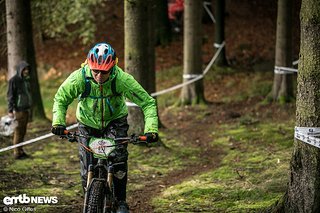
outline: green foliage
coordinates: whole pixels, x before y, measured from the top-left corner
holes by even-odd
[[[94,32],[96,31],[96,27],[95,20],[92,7],[96,6],[102,2],[102,0],[79,0],[67,1],[69,0],[55,1],[45,0],[41,1],[37,0],[38,1],[32,1],[32,7],[33,19],[35,23],[34,25],[40,33],[44,36],[52,38],[61,38],[65,39],[70,42],[77,38],[81,38],[84,44],[88,43],[90,40],[94,39]]]

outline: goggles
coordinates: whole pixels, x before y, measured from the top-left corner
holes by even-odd
[[[106,75],[108,74],[114,69],[112,68],[107,71],[102,70],[98,70],[94,69],[92,70],[94,74],[99,75],[97,74]]]

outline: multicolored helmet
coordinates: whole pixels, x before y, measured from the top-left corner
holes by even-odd
[[[117,64],[117,59],[116,54],[113,48],[109,44],[105,43],[97,43],[89,52],[87,56],[87,59],[90,69],[93,70],[109,71],[113,66]]]

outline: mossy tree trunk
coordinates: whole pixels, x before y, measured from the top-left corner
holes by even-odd
[[[215,0],[211,3],[215,6],[215,21],[216,19],[215,28],[215,43],[214,45],[217,50],[218,50],[225,39],[224,21],[225,9],[225,0]],[[226,58],[225,50],[225,46],[224,46],[217,58],[215,62],[215,65],[220,66],[227,66],[228,64]]]
[[[149,43],[148,38],[149,35],[148,30],[148,2],[143,0],[125,0],[124,14],[125,38],[125,71],[133,75],[138,82],[146,89],[148,88],[148,81],[150,80],[148,72],[150,71],[149,68],[150,61],[148,55],[149,52],[148,47]],[[128,120],[130,127],[129,132],[133,132],[139,134],[143,133],[144,127],[144,119],[142,111],[139,107],[129,107],[129,113]]]
[[[319,14],[320,8],[320,0],[302,0],[300,17],[301,21],[301,39],[298,78],[298,88],[296,104],[297,108],[296,113],[296,126],[301,127],[320,127],[320,40],[320,18]],[[320,212],[320,149],[295,139],[294,144],[294,149],[290,165],[290,175],[288,188],[280,207],[281,212],[308,212],[313,213]]]
[[[6,2],[7,24],[7,35],[8,57],[8,78],[11,78],[16,72],[16,65],[20,63],[22,59],[26,61],[30,64],[31,90],[33,102],[33,118],[38,119],[46,119],[41,96],[37,73],[37,69],[33,39],[32,23],[31,14],[31,10],[30,1],[11,0]]]
[[[282,67],[292,67],[292,14],[293,16],[292,7],[292,0],[279,0],[278,4],[277,23],[276,38],[275,66]],[[272,99],[281,103],[289,102],[293,96],[293,92],[292,81],[293,73],[286,73],[282,74],[276,73],[274,75],[274,79],[272,91]]]
[[[184,45],[183,53],[184,51],[183,62],[183,75],[184,73],[183,83],[193,78],[193,75],[198,75],[202,74],[202,62],[201,39],[202,41],[201,32],[202,3],[202,1],[186,0],[184,2]],[[182,88],[180,99],[180,105],[198,104],[205,102],[204,96],[203,85],[203,80],[201,79],[193,83],[187,85]]]

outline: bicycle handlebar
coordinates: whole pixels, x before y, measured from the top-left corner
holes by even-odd
[[[115,141],[123,141],[125,143],[131,143],[136,144],[140,142],[147,142],[147,137],[145,135],[135,136],[137,135],[133,135],[129,137],[118,138],[112,139]],[[83,137],[88,138],[91,136],[82,135],[77,132],[73,132],[66,130],[64,130],[64,135],[60,135],[61,138],[65,138],[69,140],[71,142],[78,142],[78,137]]]

